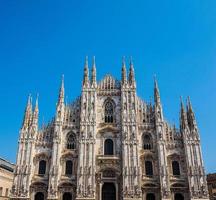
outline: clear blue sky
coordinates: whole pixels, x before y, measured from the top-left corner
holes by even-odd
[[[119,79],[121,72],[121,56],[133,56],[136,75],[138,95],[148,101],[153,94],[153,77],[155,73],[158,79],[165,116],[169,122],[178,124],[179,116],[179,96],[181,95],[185,98],[190,95],[196,115],[201,135],[203,153],[207,172],[216,171],[216,134],[215,130],[216,120],[216,87],[215,83],[216,69],[216,0],[183,0],[179,1],[167,0],[162,1],[158,0],[119,0],[95,1],[85,0],[75,1],[71,0],[65,1],[6,1],[1,1],[0,12],[0,66],[1,70],[0,77],[0,156],[15,162],[19,129],[21,125],[26,101],[28,94],[32,93],[35,99],[36,93],[39,92],[40,121],[48,121],[54,116],[61,74],[65,74],[66,93],[69,102],[80,94],[84,59],[87,54],[90,58],[96,55],[97,77],[99,81],[106,73],[110,73]]]

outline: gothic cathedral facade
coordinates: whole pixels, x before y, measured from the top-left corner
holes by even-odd
[[[100,82],[96,82],[96,68],[94,58],[90,77],[87,58],[86,58],[83,78],[81,96],[70,104],[65,104],[64,78],[62,80],[56,110],[56,115],[50,123],[38,129],[38,99],[33,110],[32,108],[32,98],[29,97],[19,138],[16,168],[14,174],[14,179],[11,191],[11,199],[34,200],[161,200],[205,200],[209,199],[200,143],[200,138],[195,117],[189,97],[185,108],[181,100],[180,107],[180,127],[176,128],[167,123],[164,118],[158,85],[155,78],[154,85],[154,103],[147,103],[138,97],[136,91],[136,84],[133,64],[130,60],[129,72],[127,76],[125,61],[123,59],[121,81],[116,80],[112,75],[106,75]]]

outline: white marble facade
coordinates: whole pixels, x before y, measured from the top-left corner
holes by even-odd
[[[100,82],[96,82],[96,68],[94,58],[93,61],[91,75],[89,77],[88,60],[85,61],[84,73],[81,96],[70,104],[65,104],[64,78],[62,81],[55,116],[51,122],[39,129],[38,124],[38,99],[33,110],[32,108],[32,99],[29,97],[20,134],[17,160],[12,189],[11,199],[58,200],[146,200],[200,200],[209,199],[200,143],[200,138],[193,110],[189,98],[187,102],[186,110],[181,100],[180,113],[180,128],[169,125],[164,118],[157,81],[154,81],[154,102],[147,103],[139,98],[136,93],[136,84],[133,64],[130,60],[129,72],[127,76],[125,60],[123,60],[121,81],[116,80],[112,75],[106,75]]]

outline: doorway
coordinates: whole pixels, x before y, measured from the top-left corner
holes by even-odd
[[[104,183],[102,189],[102,200],[116,200],[116,189],[114,183]]]
[[[69,192],[65,192],[63,195],[63,200],[72,200],[72,194]]]

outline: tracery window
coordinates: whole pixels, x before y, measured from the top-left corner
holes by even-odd
[[[114,121],[114,105],[113,104],[110,100],[106,102],[105,105],[105,112],[104,110],[105,114],[105,123],[113,123]]]
[[[38,174],[40,175],[44,175],[46,172],[46,161],[45,160],[41,160],[39,163],[39,167]]]
[[[76,149],[76,138],[74,134],[73,133],[69,134],[69,135],[67,139],[67,149],[73,149],[71,150]]]
[[[150,136],[146,134],[146,135],[143,136],[143,149],[146,150],[151,150],[153,147],[152,141]]]
[[[178,175],[176,176],[180,175],[180,169],[179,162],[177,161],[172,161],[172,165],[173,175]]]
[[[147,176],[153,176],[153,166],[151,161],[145,161],[145,172]]]
[[[106,139],[104,143],[104,155],[113,155],[113,140],[111,139]]]
[[[73,171],[73,162],[71,160],[67,160],[65,166],[65,174],[68,175],[72,175]]]

